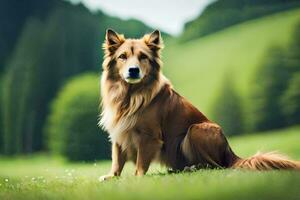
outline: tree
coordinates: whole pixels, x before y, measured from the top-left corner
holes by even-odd
[[[35,117],[38,112],[38,107],[35,100],[34,95],[35,88],[38,87],[36,70],[38,66],[39,60],[40,50],[43,45],[42,28],[42,22],[33,19],[28,21],[18,45],[12,60],[8,65],[8,69],[3,80],[3,99],[4,143],[4,153],[8,154],[12,154],[24,152],[31,152],[35,136],[33,135],[34,129]],[[35,42],[31,42],[34,37]]]
[[[299,72],[295,74],[294,74],[292,79],[289,81],[289,85],[282,98],[282,108],[287,119],[287,123],[290,125],[296,124],[300,124],[300,74]]]
[[[110,146],[107,139],[107,135],[97,126],[97,122],[99,114],[99,104],[100,100],[99,93],[99,77],[94,74],[85,74],[71,79],[63,86],[58,95],[52,104],[51,112],[48,118],[46,129],[48,147],[52,153],[61,154],[70,160],[76,161],[81,160],[86,161],[100,159],[106,159],[110,158]]]
[[[6,62],[8,62],[8,58],[12,55],[17,43],[18,39],[22,33],[23,29],[26,24],[28,19],[33,18],[33,17],[37,19],[42,20],[46,17],[51,10],[60,0],[50,0],[44,1],[28,0],[24,1],[14,0],[10,0],[8,1],[2,1],[0,8],[0,28],[1,26],[0,35],[0,72],[2,72],[4,68]]]
[[[254,83],[253,82],[252,101],[251,105],[252,107],[252,113],[253,129],[256,131],[262,131],[272,129],[280,128],[286,126],[285,116],[282,110],[280,100],[283,93],[287,88],[289,79],[291,76],[291,69],[286,65],[285,61],[285,53],[282,49],[277,47],[273,47],[268,51],[262,64],[258,69],[256,73]]]
[[[227,73],[223,81],[222,87],[216,98],[212,108],[212,119],[218,123],[219,124],[220,124],[226,135],[235,135],[242,134],[244,130],[244,118],[242,106],[242,101],[235,89],[232,77],[229,77],[229,73],[228,75]]]
[[[291,72],[291,78],[289,79],[288,86],[287,90],[284,93],[281,100],[281,104],[284,114],[286,115],[287,121],[289,125],[298,124],[300,123],[300,36],[299,38],[300,32],[300,24],[299,22],[296,26],[292,36],[291,44],[290,44],[285,57],[285,62],[286,64],[289,68]]]
[[[3,153],[3,93],[2,89],[3,90],[2,78],[0,75],[0,154]]]

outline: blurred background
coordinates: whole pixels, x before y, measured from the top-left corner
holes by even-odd
[[[112,28],[128,37],[140,37],[154,29],[161,29],[166,46],[163,52],[164,72],[174,85],[175,89],[187,98],[210,118],[223,126],[226,136],[233,136],[280,129],[300,124],[300,0],[181,0],[177,1],[155,0],[147,2],[135,0],[48,0],[44,1],[34,0],[5,0],[0,2],[0,150],[0,154],[7,156],[31,155],[42,152],[48,154],[62,156],[71,161],[90,161],[110,159],[110,145],[106,134],[97,125],[99,113],[99,82],[103,53],[101,48],[106,28]]]

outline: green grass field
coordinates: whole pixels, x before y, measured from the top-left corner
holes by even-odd
[[[154,164],[146,176],[140,178],[132,176],[134,169],[132,164],[127,164],[121,178],[101,183],[96,179],[101,175],[105,174],[109,169],[110,162],[84,163],[69,163],[62,160],[45,155],[39,155],[41,156],[17,158],[0,158],[0,199],[81,199],[165,199],[274,199],[300,199],[300,172],[282,171],[256,172],[236,170],[201,170],[191,173],[167,174],[164,167]],[[230,138],[231,145],[238,155],[243,156],[248,156],[253,154],[258,150],[268,151],[273,150],[279,150],[290,155],[293,159],[300,159],[300,126],[273,132]]]
[[[293,29],[297,23],[300,23],[300,9],[288,11],[246,22],[208,36],[182,44],[166,41],[166,47],[163,54],[164,70],[167,76],[173,83],[176,89],[193,103],[201,110],[210,115],[211,105],[223,82],[224,73],[227,72],[234,78],[238,91],[245,100],[247,99],[253,79],[253,75],[256,69],[262,61],[267,49],[275,45],[284,47],[289,43]]]

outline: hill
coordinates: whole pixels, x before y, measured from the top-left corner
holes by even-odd
[[[300,20],[300,9],[294,9],[243,23],[205,37],[182,44],[171,41],[166,41],[166,47],[163,53],[164,67],[165,74],[169,77],[177,90],[191,101],[201,110],[210,115],[211,104],[217,93],[225,73],[230,73],[236,84],[238,91],[246,101],[250,91],[253,74],[255,70],[262,60],[266,51],[272,46],[276,45],[284,47],[289,43],[293,29]]]
[[[269,15],[278,12],[295,8],[300,6],[300,0],[291,0],[287,1],[283,0],[271,0],[273,1],[265,0],[217,0],[207,6],[200,16],[185,24],[185,30],[181,37],[181,41],[186,41],[198,38],[221,30],[233,25],[244,22],[248,20],[254,19]]]

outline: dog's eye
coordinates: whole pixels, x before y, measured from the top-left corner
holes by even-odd
[[[118,58],[122,60],[126,60],[127,58],[126,54],[124,53],[125,54],[121,54]]]
[[[148,56],[144,54],[141,54],[139,57],[140,60],[143,60],[148,59]]]

